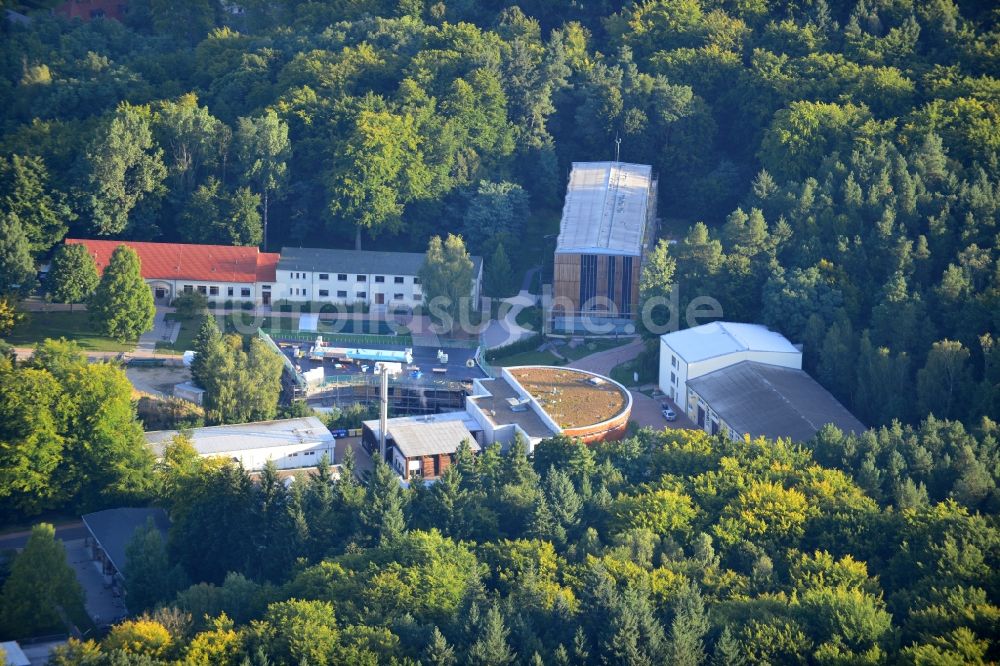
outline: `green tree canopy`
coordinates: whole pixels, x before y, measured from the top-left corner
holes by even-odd
[[[108,336],[121,341],[137,339],[141,334],[152,329],[155,315],[155,307],[151,290],[142,278],[140,260],[136,252],[122,244],[114,251],[88,304],[88,310],[95,325]]]
[[[432,237],[429,243],[424,263],[419,272],[424,305],[430,309],[430,314],[448,329],[458,320],[463,308],[467,313],[473,305],[471,301],[474,263],[466,250],[462,237],[449,234],[444,241],[438,236]]]
[[[34,527],[23,551],[14,558],[9,575],[0,592],[0,620],[9,636],[28,637],[62,629],[70,616],[82,607],[84,599],[83,592],[72,569],[67,561],[64,546],[55,539],[55,530],[51,524],[41,523]]]
[[[53,300],[62,303],[82,303],[87,302],[96,289],[100,280],[95,262],[83,244],[63,244],[56,252],[52,260],[47,278],[47,289]]]
[[[162,184],[168,172],[162,161],[162,149],[155,143],[152,132],[152,113],[148,106],[138,106],[122,103],[107,122],[88,150],[86,157],[89,170],[89,177],[85,191],[81,193],[89,208],[92,228],[100,235],[119,234],[128,228],[132,211],[144,199],[157,197],[162,191]]]

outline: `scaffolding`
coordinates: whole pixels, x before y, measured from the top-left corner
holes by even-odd
[[[471,388],[463,382],[447,380],[427,379],[413,379],[402,375],[397,378],[390,378],[388,384],[388,405],[394,415],[409,415],[430,414],[464,409],[466,396]],[[380,374],[353,374],[326,377],[321,385],[307,396],[308,402],[325,406],[347,406],[355,403],[376,404],[380,401]]]

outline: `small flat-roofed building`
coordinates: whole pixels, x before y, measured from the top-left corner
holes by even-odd
[[[518,434],[527,441],[529,453],[542,440],[559,434],[589,442],[619,439],[625,435],[632,404],[631,395],[623,386],[608,378],[582,370],[550,366],[519,366],[502,369],[500,377],[492,380],[474,380],[473,394],[467,398],[467,410],[483,428],[486,441],[502,443],[506,447]]]
[[[414,478],[433,479],[439,477],[454,461],[454,453],[463,441],[467,441],[472,452],[479,452],[482,446],[470,430],[469,425],[475,428],[475,422],[465,423],[470,418],[463,412],[445,414],[389,419],[387,423],[386,445],[387,457],[391,465],[406,482]],[[381,431],[378,419],[363,422],[363,445],[377,456]]]
[[[279,469],[314,467],[326,453],[331,465],[335,459],[335,439],[325,425],[316,417],[299,418],[197,428],[187,431],[198,454],[204,457],[221,457],[241,463],[247,471],[260,471],[268,460],[272,460]],[[157,458],[162,458],[166,446],[181,431],[173,430],[146,432],[146,439]]]
[[[22,649],[20,645],[17,641],[5,641],[0,644],[0,658],[4,659],[0,666],[30,666],[31,662]]]
[[[198,386],[193,381],[186,381],[174,385],[173,392],[174,397],[186,400],[200,406],[203,405],[205,390]]]
[[[275,278],[279,255],[275,253],[262,253],[256,247],[80,239],[66,239],[66,244],[83,244],[94,259],[100,275],[108,264],[117,246],[124,245],[136,251],[141,263],[141,275],[150,287],[157,302],[166,305],[182,294],[193,292],[202,294],[211,302],[222,304],[227,301],[242,302],[256,302],[269,306],[275,287]]]
[[[637,310],[641,267],[650,243],[655,236],[657,181],[650,166],[617,162],[574,162],[569,179],[554,260],[553,289],[553,324],[559,330],[581,330],[583,316],[595,322],[610,323],[620,327],[633,318]]]
[[[766,437],[770,439],[789,438],[795,441],[805,441],[813,437],[822,425],[832,424],[845,432],[862,433],[866,428],[825,389],[801,369],[750,361],[743,361],[721,368],[688,381],[689,393],[704,414],[703,427],[712,434],[720,433],[735,440],[745,435]]]
[[[419,272],[425,261],[425,254],[421,253],[336,249],[283,247],[277,267],[277,278],[281,284],[277,298],[290,301],[348,304],[361,303],[373,306],[399,306],[414,307],[422,303],[423,295]],[[472,256],[473,272],[470,288],[473,308],[478,308],[483,269],[482,257]]]
[[[127,583],[126,550],[136,531],[150,523],[158,530],[166,542],[170,522],[165,511],[157,508],[115,508],[83,515],[82,520],[88,532],[86,540],[93,559],[99,563],[105,576],[107,584],[115,588],[119,594],[123,594]]]
[[[718,369],[744,361],[754,361],[798,369],[802,368],[802,352],[782,335],[758,324],[739,323],[719,321],[663,335],[660,339],[659,385],[663,393],[688,413],[690,417],[700,425],[704,425],[704,416],[697,411],[697,405],[688,401],[688,384],[690,380]]]

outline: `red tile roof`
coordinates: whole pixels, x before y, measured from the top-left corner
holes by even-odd
[[[122,241],[110,240],[66,239],[66,244],[83,244],[95,259],[99,272],[103,272],[114,250],[120,245],[125,245],[136,251],[141,261],[141,273],[144,279],[180,279],[237,283],[274,282],[276,278],[276,268],[279,258],[279,253],[262,253],[255,247]]]

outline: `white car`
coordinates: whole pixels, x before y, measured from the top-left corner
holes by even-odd
[[[678,418],[676,414],[671,408],[666,408],[662,410],[662,414],[666,421],[674,421]]]

